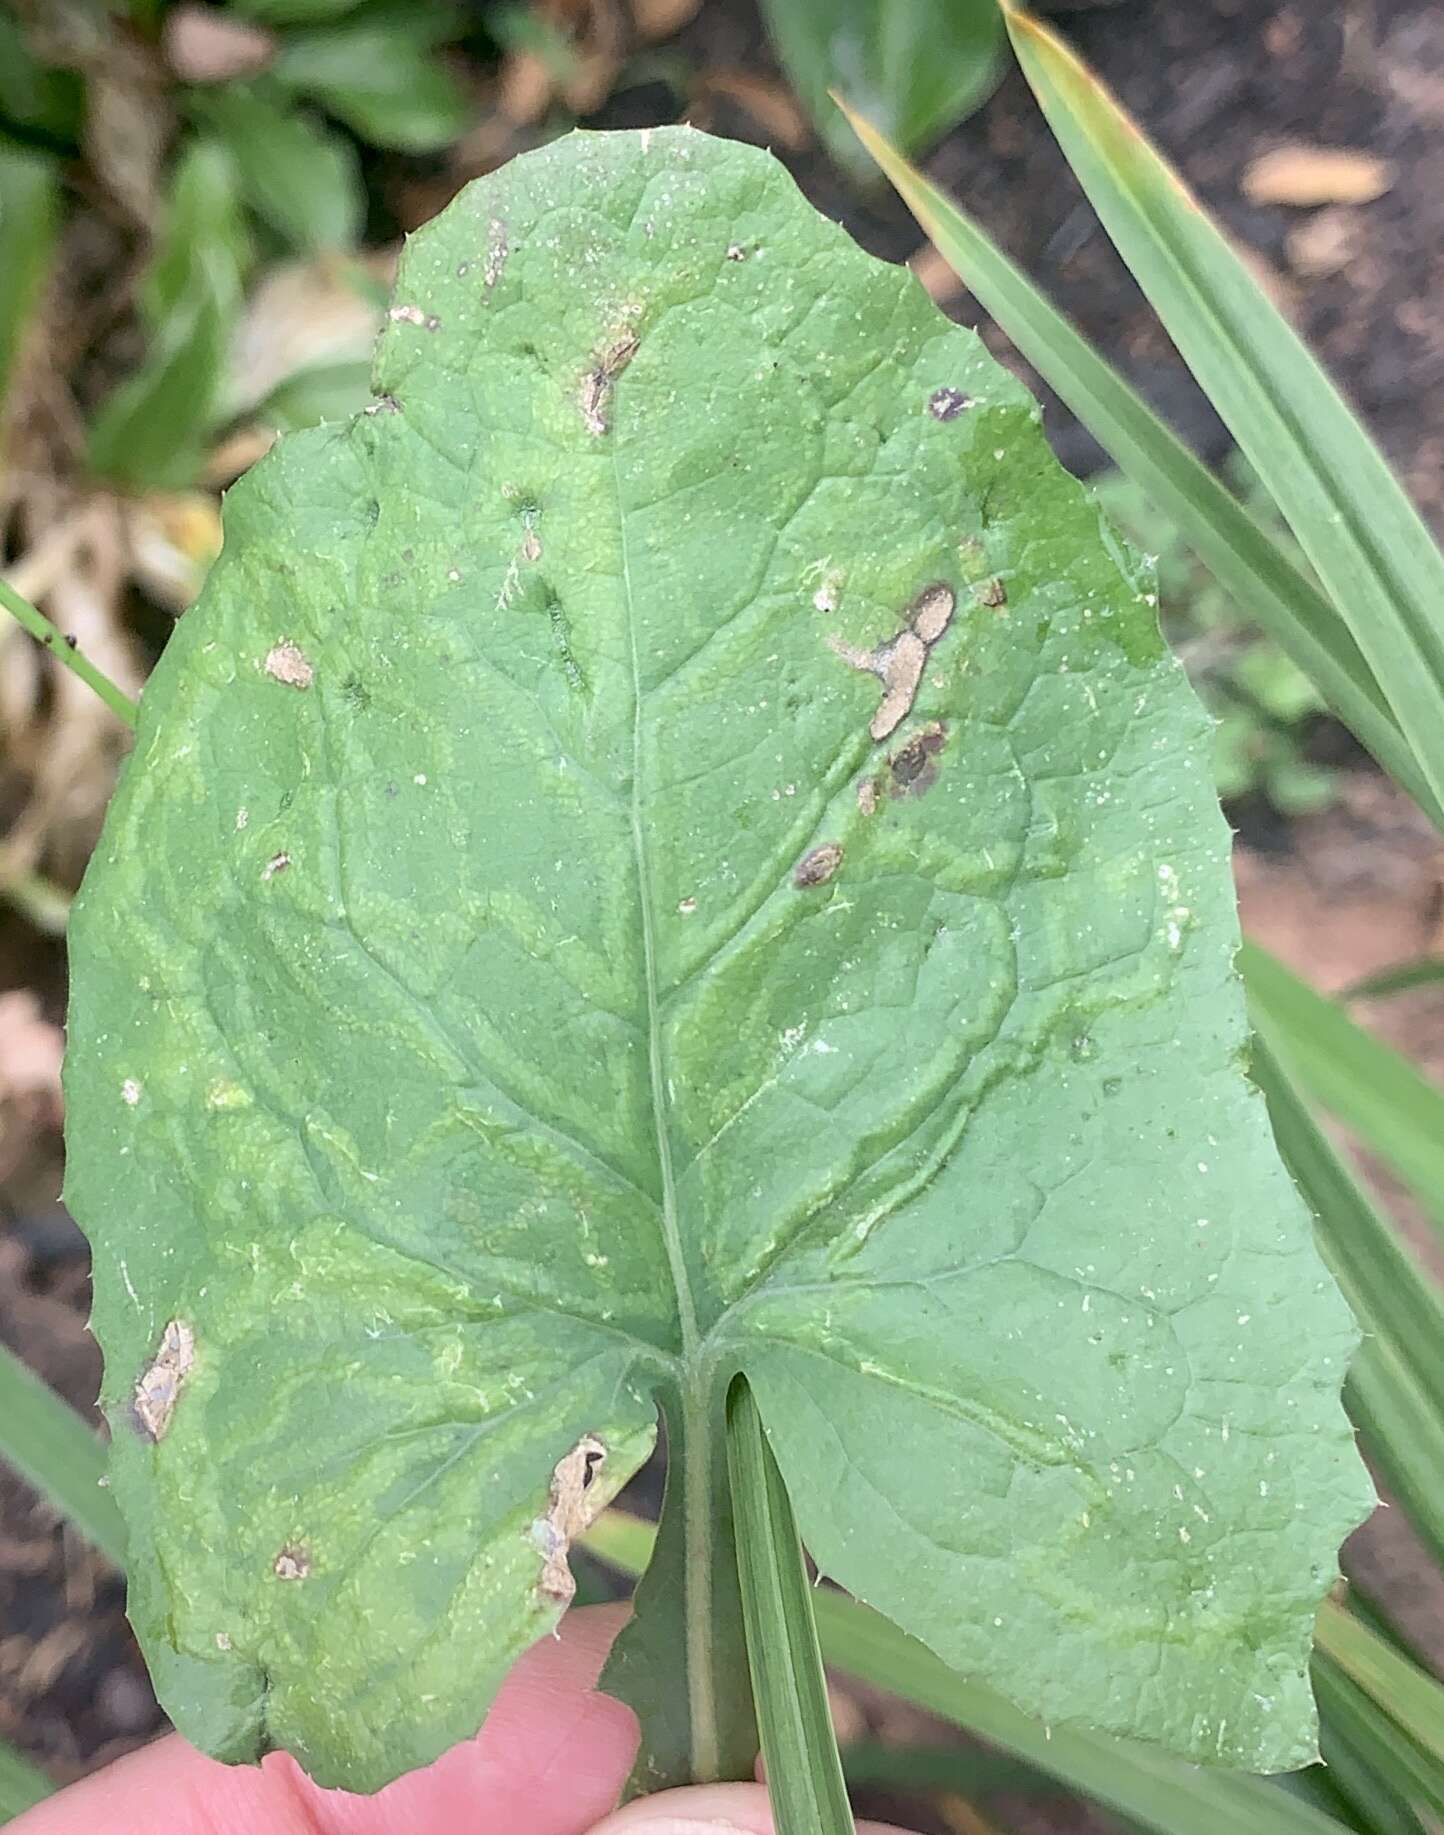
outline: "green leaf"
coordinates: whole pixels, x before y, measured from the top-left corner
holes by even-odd
[[[763,0],[763,12],[776,53],[834,158],[864,177],[871,175],[871,158],[828,99],[831,89],[840,88],[906,153],[921,150],[978,107],[994,89],[1002,71],[1003,26],[997,0],[814,0],[806,6],[787,0]]]
[[[1316,992],[1261,947],[1249,943],[1240,956],[1254,1022],[1285,1069],[1311,1099],[1331,1111],[1407,1180],[1438,1226],[1444,1228],[1444,1093],[1397,1051],[1364,1030],[1337,1003]]]
[[[117,1565],[125,1559],[125,1536],[119,1513],[105,1488],[106,1454],[102,1444],[80,1416],[9,1349],[0,1344],[0,1457],[16,1468]]]
[[[751,1679],[776,1835],[854,1835],[854,1825],[835,1737],[811,1599],[812,1591],[791,1505],[746,1380],[739,1378],[733,1385],[727,1403],[728,1466],[735,1499],[738,1559]]]
[[[307,252],[350,248],[358,241],[364,216],[364,198],[356,156],[349,143],[294,106],[280,86],[259,82],[191,92],[188,105],[197,122],[224,142],[234,160],[241,188],[251,209],[291,246]]]
[[[0,409],[25,332],[41,295],[55,245],[59,213],[59,180],[54,159],[0,141]]]
[[[1342,1825],[1293,1793],[1296,1776],[1273,1782],[1193,1765],[1147,1747],[1074,1728],[1056,1728],[1022,1713],[995,1692],[948,1670],[930,1651],[871,1610],[826,1588],[814,1595],[814,1611],[826,1663],[955,1724],[1131,1820],[1174,1835],[1337,1835]],[[613,1508],[588,1531],[587,1548],[600,1558],[630,1576],[647,1572],[654,1542],[651,1525]]]
[[[200,139],[189,146],[177,167],[160,242],[143,281],[139,299],[151,331],[145,361],[110,394],[97,413],[90,431],[90,463],[94,472],[132,490],[179,489],[195,483],[209,435],[217,424],[227,348],[239,307],[243,275],[251,255],[232,162],[223,146]]]
[[[405,21],[361,20],[353,24],[289,37],[271,70],[279,84],[313,95],[319,103],[371,143],[417,153],[443,148],[467,129],[477,112],[453,75],[408,34]]]
[[[1444,1686],[1344,1606],[1330,1599],[1320,1611],[1317,1632],[1319,1649],[1426,1755],[1437,1776],[1444,1777]]]
[[[1170,519],[1223,587],[1276,639],[1320,691],[1328,705],[1443,830],[1444,815],[1355,639],[1329,600],[1308,581],[1253,518],[1118,374],[1108,366],[1021,272],[954,203],[897,154],[860,116],[845,110],[854,128],[938,249],[1015,344],[1123,470]]]
[[[1374,443],[1326,375],[1182,182],[1103,87],[1047,27],[1001,0],[1013,47],[1073,171],[1128,266],[1211,402],[1277,504],[1379,683],[1437,804],[1444,799],[1444,557]]]
[[[1379,998],[1444,983],[1444,957],[1428,957],[1401,964],[1366,977],[1350,985],[1343,993],[1348,1000]]]
[[[134,1615],[164,1698],[191,1739],[233,1758],[284,1743],[325,1781],[368,1789],[473,1729],[508,1662],[556,1619],[562,1586],[539,1545],[559,1542],[584,1452],[595,1466],[589,1503],[637,1467],[662,1406],[672,1462],[662,1548],[612,1680],[643,1714],[649,1777],[749,1768],[721,1427],[727,1384],[746,1373],[810,1552],[826,1574],[1057,1727],[1089,1721],[1220,1762],[1290,1768],[1315,1753],[1306,1661],[1313,1610],[1369,1494],[1337,1396],[1354,1335],[1246,1078],[1227,832],[1210,791],[1210,726],[1158,636],[1147,575],[1045,448],[1034,403],[907,275],[866,258],[758,151],[672,130],[567,138],[474,186],[409,245],[377,363],[377,412],[285,440],[229,496],[225,551],[147,686],[137,747],[73,918],[69,1196],[93,1234],[117,1488],[136,1540]],[[156,1443],[126,1425],[135,1383],[193,1336],[181,1394]]]
[[[55,1787],[43,1771],[22,1753],[4,1742],[0,1742],[0,1818],[9,1821],[54,1793]]]
[[[81,134],[84,108],[84,85],[77,72],[45,66],[31,51],[20,22],[8,8],[0,12],[0,121],[25,133],[41,135],[50,140],[73,143]]]

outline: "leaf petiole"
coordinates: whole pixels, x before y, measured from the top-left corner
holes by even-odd
[[[769,1790],[778,1835],[855,1835],[831,1718],[808,1577],[787,1490],[764,1434],[756,1403],[744,1378],[737,1377],[727,1400],[727,1442],[747,1649]]]

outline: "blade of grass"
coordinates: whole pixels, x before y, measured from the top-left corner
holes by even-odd
[[[1316,1628],[1316,1645],[1398,1728],[1408,1735],[1435,1767],[1444,1767],[1444,1687],[1336,1600],[1328,1600],[1321,1609]]]
[[[1260,947],[1246,942],[1239,956],[1253,1023],[1287,1073],[1310,1099],[1330,1111],[1393,1167],[1430,1211],[1436,1225],[1444,1231],[1444,1093],[1423,1077],[1406,1058],[1359,1027],[1337,1003],[1316,992]]]
[[[1377,1784],[1364,1803],[1372,1811],[1378,1783],[1387,1780],[1389,1786],[1412,1810],[1423,1807],[1435,1818],[1444,1817],[1444,1772],[1332,1659],[1320,1654],[1314,1660],[1312,1676],[1322,1718],[1322,1742],[1326,1755],[1333,1749],[1330,1765],[1338,1763],[1337,1745],[1346,1745],[1352,1756],[1372,1773]]]
[[[49,1778],[23,1754],[5,1742],[0,1742],[0,1821],[7,1822],[54,1793],[55,1787]]]
[[[1396,1352],[1383,1339],[1367,1340],[1353,1362],[1344,1392],[1347,1410],[1367,1443],[1387,1490],[1402,1508],[1439,1565],[1444,1568],[1444,1415],[1415,1379]]]
[[[839,106],[937,248],[1036,370],[1045,378],[1120,467],[1176,525],[1187,543],[1234,598],[1246,606],[1314,683],[1330,707],[1380,763],[1444,830],[1444,803],[1435,797],[1358,645],[1328,600],[1308,581],[1213,475],[971,220],[839,99]]]
[[[0,402],[4,395],[31,316],[40,297],[56,241],[59,218],[59,171],[54,158],[6,142],[0,145]]]
[[[35,928],[48,935],[63,936],[66,932],[72,900],[70,892],[36,872],[20,873],[0,883],[0,895],[29,921]]]
[[[1383,997],[1444,984],[1444,958],[1434,957],[1421,959],[1384,970],[1353,983],[1343,993],[1341,998],[1349,1000]]]
[[[90,687],[121,721],[133,731],[137,718],[137,705],[76,648],[71,645],[51,622],[0,576],[0,605],[12,615],[22,627],[53,653],[62,664]]]
[[[1112,97],[1054,33],[1008,0],[1001,0],[1003,15],[1021,66],[1078,181],[1176,346],[1282,513],[1368,664],[1438,803],[1444,800],[1444,558],[1374,444],[1327,376],[1181,181]]]
[[[0,1344],[0,1455],[16,1467],[52,1504],[117,1565],[124,1565],[125,1533],[117,1508],[103,1482],[106,1469],[105,1446],[78,1415],[12,1352]]]
[[[727,1404],[727,1450],[735,1502],[736,1543],[748,1656],[769,1793],[778,1835],[854,1835],[854,1826],[832,1724],[812,1607],[812,1594],[788,1494],[766,1439],[756,1403],[744,1378],[735,1380]]]
[[[1277,1144],[1288,1168],[1316,1215],[1322,1248],[1335,1275],[1373,1343],[1386,1345],[1419,1383],[1444,1424],[1444,1299],[1390,1224],[1373,1205],[1315,1119],[1265,1033],[1255,1038],[1253,1076],[1266,1095]]]
[[[1345,1826],[1281,1786],[1259,1778],[1196,1767],[1158,1751],[1076,1728],[1047,1726],[1027,1716],[990,1689],[960,1677],[878,1613],[827,1588],[813,1594],[813,1607],[823,1655],[828,1663],[981,1736],[1052,1777],[1164,1835],[1340,1835]],[[655,1533],[652,1527],[613,1508],[586,1535],[590,1552],[635,1577],[645,1569]]]

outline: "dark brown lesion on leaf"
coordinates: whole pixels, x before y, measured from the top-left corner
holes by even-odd
[[[640,345],[635,332],[626,331],[597,353],[581,384],[580,403],[584,424],[593,436],[605,435],[609,428],[609,404],[615,381],[631,361]]]
[[[955,418],[972,405],[973,398],[960,389],[944,385],[935,390],[928,399],[928,412],[938,421],[946,422]]]
[[[272,1570],[277,1580],[292,1581],[305,1579],[311,1573],[311,1555],[304,1545],[296,1542],[287,1542],[278,1552],[272,1564]]]
[[[936,782],[938,774],[936,760],[946,744],[947,730],[943,723],[934,721],[913,736],[887,759],[887,778],[889,791],[894,797],[922,795]]]
[[[994,609],[999,609],[1007,605],[1007,591],[1002,579],[995,574],[974,587],[974,593],[977,600],[981,605]]]
[[[812,888],[828,883],[842,863],[844,850],[838,842],[826,842],[812,849],[799,860],[793,871],[793,884],[800,889]]]

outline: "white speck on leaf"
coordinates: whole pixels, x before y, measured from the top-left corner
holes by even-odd
[[[289,868],[293,862],[289,853],[283,851],[273,856],[265,865],[262,871],[262,881],[268,881]]]
[[[139,1103],[144,1088],[139,1081],[131,1076],[123,1081],[121,1088],[121,1095],[126,1104],[133,1107]]]

